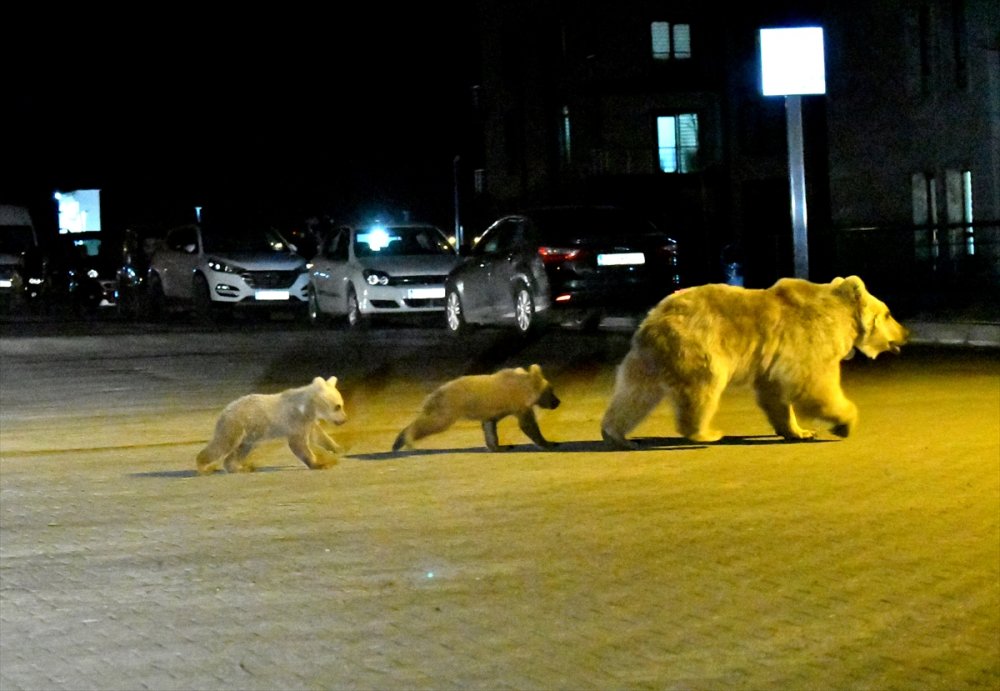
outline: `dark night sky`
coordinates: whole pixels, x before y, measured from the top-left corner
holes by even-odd
[[[110,17],[97,15],[5,17],[5,32],[19,25],[18,41],[2,48],[5,99],[0,128],[5,156],[0,192],[6,195],[51,187],[152,185],[167,195],[193,189],[224,196],[248,196],[269,204],[321,208],[337,214],[385,203],[443,223],[450,220],[452,158],[458,152],[461,111],[466,101],[476,46],[467,17],[448,16],[448,27],[423,12],[426,5],[400,8],[363,7],[331,12],[262,11],[216,16],[172,7]]]

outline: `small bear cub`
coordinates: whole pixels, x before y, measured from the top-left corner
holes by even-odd
[[[286,436],[290,450],[310,469],[325,468],[335,463],[342,448],[319,425],[320,419],[339,425],[347,420],[343,398],[336,387],[337,377],[315,377],[310,384],[273,394],[250,394],[234,400],[224,408],[216,424],[213,438],[197,456],[197,469],[199,474],[210,474],[224,467],[227,472],[253,471],[254,467],[245,460],[258,441]]]
[[[399,433],[392,447],[393,452],[411,446],[413,442],[427,436],[444,431],[460,419],[481,421],[487,448],[491,451],[498,451],[497,422],[508,416],[516,416],[520,428],[539,448],[553,448],[558,444],[546,440],[539,429],[533,408],[555,409],[561,404],[551,385],[544,377],[540,366],[533,363],[528,371],[523,368],[507,368],[488,375],[467,375],[447,382],[427,396],[416,419]]]

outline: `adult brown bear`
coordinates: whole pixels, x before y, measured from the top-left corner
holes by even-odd
[[[796,414],[832,423],[832,433],[846,438],[857,421],[857,406],[844,396],[840,382],[840,362],[857,350],[872,358],[885,351],[897,352],[910,333],[892,317],[887,306],[868,292],[860,277],[852,276],[823,284],[785,277],[766,289],[748,289],[715,283],[682,290],[667,297],[651,310],[633,336],[631,348],[617,370],[613,394],[601,424],[603,439],[614,447],[633,448],[625,437],[668,395],[675,409],[677,430],[688,439],[701,442],[715,442],[724,435],[711,426],[722,394],[730,383],[750,383],[755,389],[757,401],[776,432],[788,440],[812,438],[816,432],[799,427]]]

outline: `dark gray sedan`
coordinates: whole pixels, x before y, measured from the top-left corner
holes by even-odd
[[[644,311],[680,286],[676,241],[648,221],[625,209],[607,206],[594,207],[564,206],[539,208],[501,217],[489,226],[460,265],[450,272],[445,284],[446,324],[451,333],[459,333],[471,324],[509,326],[526,335],[541,322],[560,323],[570,322],[583,326],[596,326],[603,317]]]

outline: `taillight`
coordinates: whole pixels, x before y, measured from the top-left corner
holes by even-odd
[[[538,253],[545,264],[556,264],[581,258],[582,253],[579,248],[569,248],[543,247],[538,248]]]

